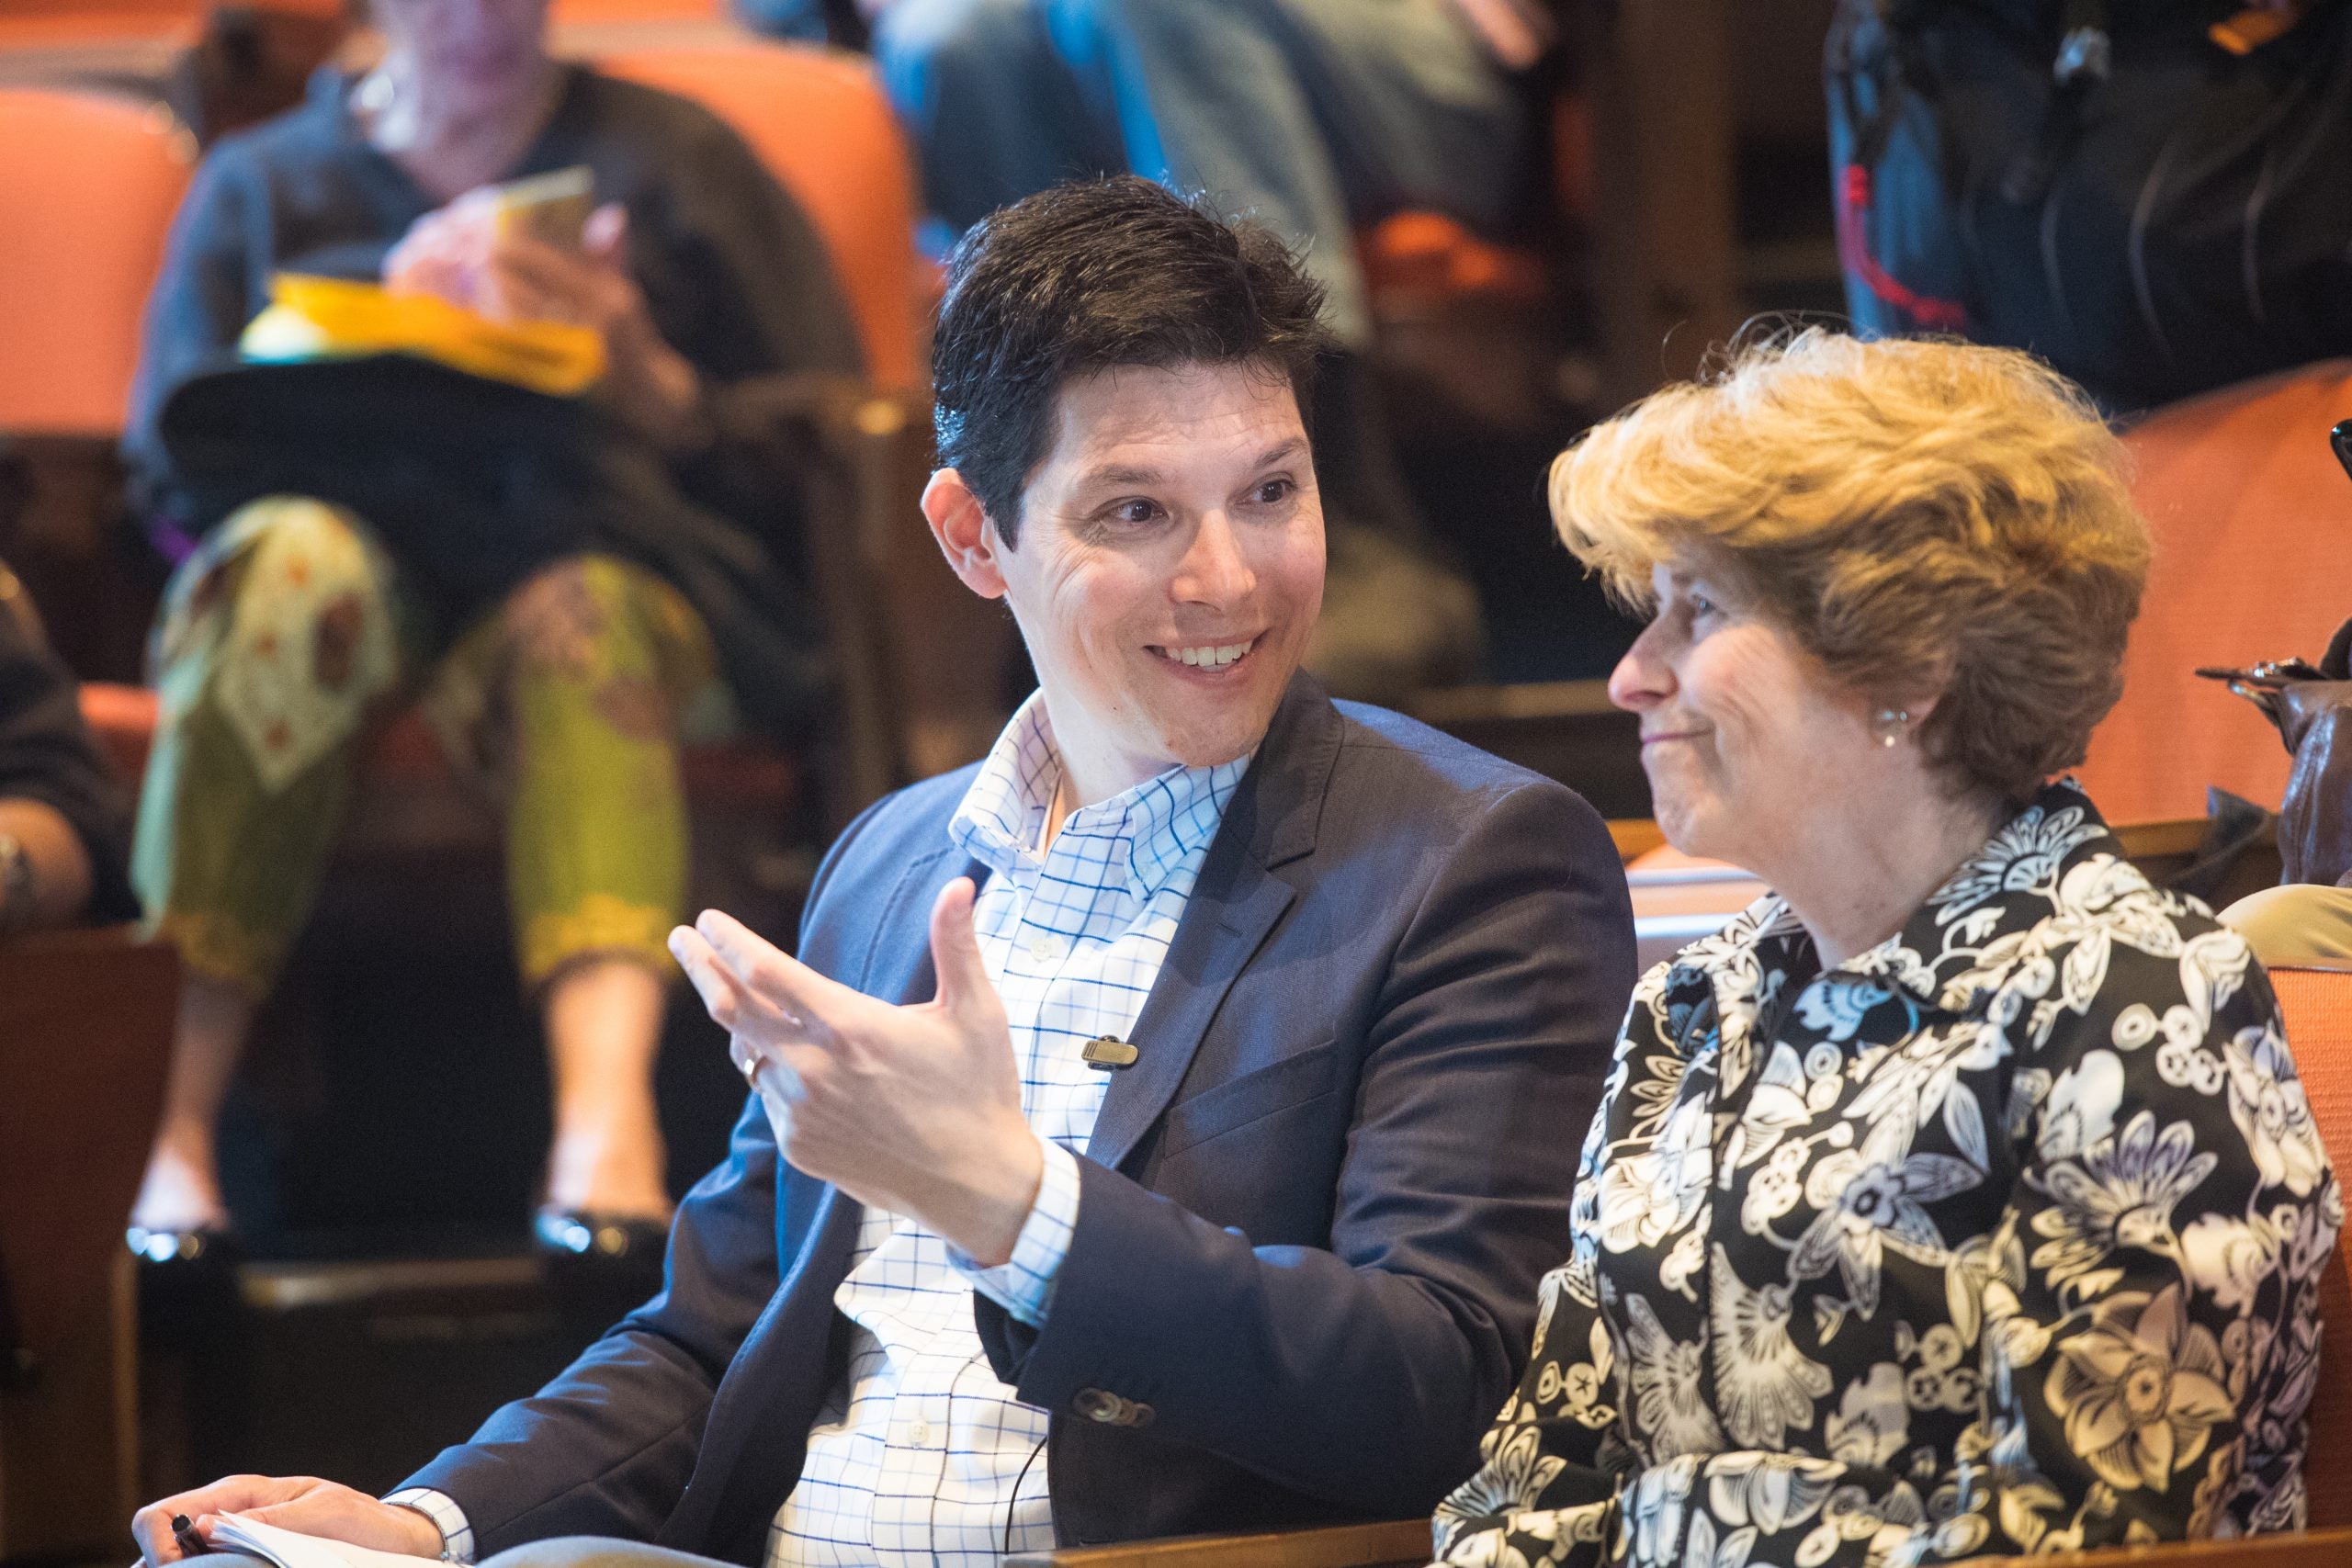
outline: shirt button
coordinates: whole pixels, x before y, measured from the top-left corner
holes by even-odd
[[[1027,945],[1028,953],[1033,959],[1040,962],[1050,961],[1057,953],[1057,945],[1051,938],[1040,935],[1031,938]]]
[[[933,1436],[932,1430],[927,1423],[918,1420],[908,1428],[907,1436],[911,1446],[924,1448],[931,1446]]]

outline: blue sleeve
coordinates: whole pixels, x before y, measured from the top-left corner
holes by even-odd
[[[237,138],[231,138],[217,145],[199,166],[175,216],[158,276],[147,304],[124,441],[125,456],[150,487],[164,480],[168,469],[156,422],[170,393],[198,372],[232,355],[241,333],[265,302],[256,295],[257,251],[266,243],[267,203],[263,170]]]

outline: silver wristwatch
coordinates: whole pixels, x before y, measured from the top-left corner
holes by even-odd
[[[34,918],[35,868],[28,852],[17,836],[0,829],[0,937],[28,928]]]

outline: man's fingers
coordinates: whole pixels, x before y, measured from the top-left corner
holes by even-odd
[[[299,1532],[343,1539],[345,1532],[331,1529],[330,1521],[337,1511],[316,1496],[306,1496],[274,1505],[240,1510],[243,1517]],[[209,1516],[198,1521],[199,1527],[209,1528]]]
[[[865,999],[853,990],[817,974],[722,911],[706,909],[697,919],[695,929],[721,964],[746,990],[798,1022],[804,1033],[814,1038],[831,1032],[845,1010]]]
[[[132,1519],[131,1532],[144,1562],[154,1568],[178,1561],[186,1555],[178,1550],[170,1527],[170,1515],[164,1511],[169,1505],[153,1505],[137,1511]]]
[[[765,1043],[740,1034],[730,1040],[730,1057],[739,1062],[748,1059],[757,1063],[757,1088],[772,1092],[787,1104],[802,1104],[808,1099],[807,1074],[820,1069],[826,1055],[820,1046]]]
[[[990,989],[990,984],[978,943],[975,925],[976,885],[968,876],[952,879],[936,897],[930,919],[930,940],[937,980],[936,998],[942,1006],[953,1010]]]
[[[741,985],[712,952],[708,944],[693,928],[681,926],[672,931],[667,945],[706,1006],[706,1010],[714,1021],[734,1032],[743,1018],[745,998]]]
[[[373,1497],[341,1484],[321,1483],[299,1496],[273,1506],[245,1510],[245,1517],[299,1533],[385,1551],[421,1556],[438,1540],[438,1530],[418,1513],[387,1505]],[[209,1518],[198,1521],[200,1527],[209,1529]]]
[[[147,1562],[157,1565],[177,1562],[187,1556],[174,1540],[173,1517],[185,1514],[201,1529],[217,1514],[249,1511],[295,1499],[320,1483],[312,1477],[271,1477],[245,1474],[226,1477],[202,1487],[164,1498],[140,1509],[132,1518],[132,1533]]]

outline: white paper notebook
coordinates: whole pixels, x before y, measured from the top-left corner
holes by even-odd
[[[328,1539],[301,1534],[232,1513],[218,1516],[209,1541],[217,1551],[241,1552],[264,1559],[280,1568],[444,1568],[437,1559],[379,1551]]]

